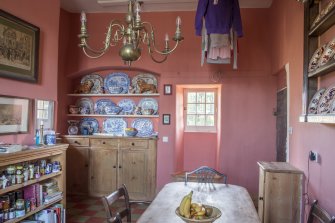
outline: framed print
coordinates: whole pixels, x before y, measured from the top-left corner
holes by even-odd
[[[164,95],[171,95],[172,93],[172,85],[170,84],[165,84],[164,87]]]
[[[28,132],[29,111],[30,101],[29,99],[12,97],[6,96],[0,96],[0,134],[24,133]]]
[[[0,77],[9,78],[22,81],[31,82],[38,82],[38,62],[39,58],[38,54],[39,50],[39,38],[40,32],[39,28],[12,15],[0,9]]]
[[[163,114],[163,125],[170,125],[170,114]]]

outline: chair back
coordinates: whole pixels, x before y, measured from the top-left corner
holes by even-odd
[[[122,220],[125,216],[127,218],[127,222],[131,222],[131,212],[128,192],[125,185],[123,184],[119,189],[106,196],[102,196],[102,200],[106,213],[108,222],[111,223],[122,223]],[[111,207],[113,203],[114,203],[122,197],[124,198],[124,202],[125,204],[123,209],[122,209],[118,212],[113,213]]]
[[[318,220],[315,222],[326,223],[335,223],[335,218],[333,215],[332,217],[323,209],[317,204],[319,202],[316,200],[312,203],[311,208],[309,214],[307,223],[312,223],[316,221],[314,220]]]
[[[227,182],[227,175],[224,174],[219,172],[216,170],[207,166],[202,166],[190,172],[185,172],[185,185],[187,184],[189,176],[191,175],[195,175],[198,183],[213,183],[214,178],[216,175],[222,177],[223,177],[223,181],[225,185]]]

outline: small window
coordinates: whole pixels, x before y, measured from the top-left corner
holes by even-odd
[[[185,89],[184,94],[184,102],[185,104],[184,109],[185,131],[194,132],[216,132],[217,108],[217,89]]]
[[[35,102],[35,113],[36,117],[35,128],[38,129],[40,128],[40,124],[43,123],[44,129],[53,129],[54,121],[54,101],[40,100],[36,99]]]

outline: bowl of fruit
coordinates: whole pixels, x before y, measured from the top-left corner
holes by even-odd
[[[138,132],[139,131],[135,128],[125,128],[125,134],[128,136],[132,137],[136,136],[136,135]]]
[[[209,205],[198,203],[192,203],[192,197],[193,191],[190,192],[190,193],[183,198],[181,202],[179,207],[176,208],[175,212],[177,216],[181,218],[184,222],[191,223],[211,223],[220,218],[222,214],[220,210],[216,207]]]

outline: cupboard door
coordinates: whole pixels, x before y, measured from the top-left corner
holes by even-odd
[[[67,158],[66,162],[68,167],[66,177],[67,186],[67,190],[69,194],[88,194],[88,175],[89,153],[89,148],[87,147],[82,147],[78,146],[70,145],[67,151]]]
[[[126,184],[129,193],[130,199],[137,199],[144,200],[147,198],[148,180],[148,163],[147,159],[148,155],[148,150],[134,149],[120,149],[120,159],[119,178],[119,186],[123,183]]]
[[[100,147],[91,147],[90,152],[90,195],[97,196],[101,196],[109,194],[117,189],[117,149],[106,148]]]

